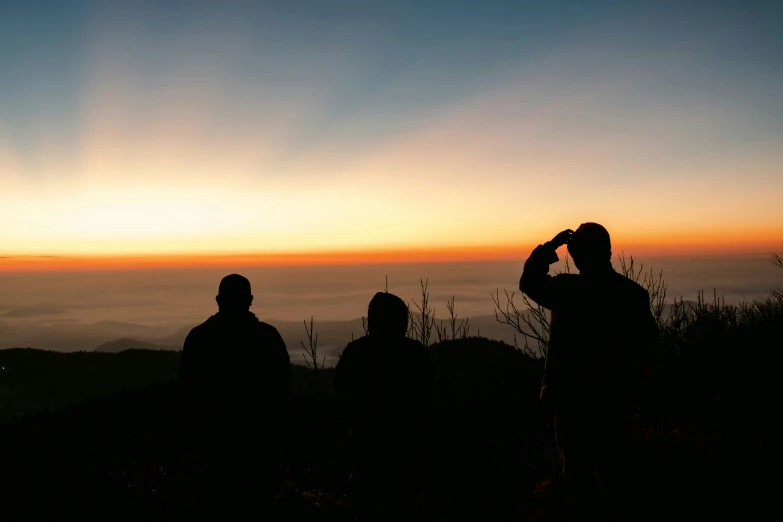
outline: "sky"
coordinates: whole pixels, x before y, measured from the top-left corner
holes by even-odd
[[[0,4],[0,261],[28,267],[31,259],[70,258],[100,264],[111,258],[136,267],[146,260],[209,259],[230,255],[278,262],[506,258],[585,221],[601,222],[611,231],[614,244],[637,253],[766,252],[783,249],[783,104],[783,3],[771,1],[654,2],[630,1],[314,1],[218,2],[140,1],[50,2],[27,0]]]

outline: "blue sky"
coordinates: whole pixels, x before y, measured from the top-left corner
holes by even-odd
[[[642,243],[765,239],[783,224],[783,213],[774,203],[783,186],[783,102],[783,3],[768,1],[718,2],[502,2],[416,1],[331,2],[271,2],[2,2],[0,21],[0,189],[6,196],[0,218],[14,224],[0,232],[0,253],[17,253],[240,252],[510,244],[535,240],[542,233],[588,220],[604,220],[630,242],[637,233]],[[201,211],[211,201],[216,210]]]

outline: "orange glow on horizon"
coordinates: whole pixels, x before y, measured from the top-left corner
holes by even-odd
[[[524,260],[537,244],[532,243],[524,245],[505,245],[420,249],[398,249],[312,252],[306,253],[185,254],[166,255],[84,256],[0,256],[0,272],[123,270],[274,266],[307,266],[377,264],[464,262]],[[615,255],[622,253],[639,257],[655,257],[705,255],[762,254],[780,250],[782,245],[763,241],[758,235],[749,234],[744,241],[737,240],[731,243],[685,237],[674,238],[669,242],[660,241],[641,243],[614,242],[613,249]]]

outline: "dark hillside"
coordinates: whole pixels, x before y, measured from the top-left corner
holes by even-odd
[[[0,350],[0,396],[0,422],[4,422],[16,415],[44,410],[59,409],[70,403],[79,402],[91,397],[115,393],[125,390],[131,390],[157,382],[166,382],[176,377],[179,364],[179,353],[171,351],[129,350],[118,353],[85,352],[61,353],[24,348]]]
[[[0,493],[7,513],[19,508],[29,517],[48,515],[111,518],[124,517],[193,516],[200,514],[201,461],[184,416],[178,384],[172,378],[179,362],[177,352],[132,351],[117,353],[55,354],[33,350],[0,350],[0,362],[10,368],[2,375],[4,390],[14,390],[16,402],[36,402],[24,393],[53,408],[61,404],[53,400],[66,390],[75,398],[89,396],[93,399],[0,426],[0,447],[7,449],[0,481],[10,485]],[[542,411],[537,399],[543,363],[507,345],[479,337],[440,343],[429,347],[437,369],[435,400],[427,426],[421,426],[421,441],[431,459],[431,472],[421,493],[424,505],[420,520],[555,520],[560,512],[556,456],[551,426],[551,412]],[[661,411],[672,406],[668,399],[660,401],[656,416],[637,420],[638,460],[644,470],[643,501],[629,519],[691,520],[720,514],[756,518],[770,506],[772,487],[768,479],[770,456],[769,433],[761,423],[738,424],[734,407],[704,416],[678,417]],[[331,370],[315,371],[296,365],[282,453],[286,472],[284,491],[276,506],[275,520],[352,520],[348,495],[350,464],[344,406],[331,392]],[[691,405],[704,395],[690,394],[682,367],[665,379],[665,365],[659,364],[652,391],[687,397]],[[746,379],[732,379],[728,364],[719,364],[711,381],[724,382],[723,391]],[[779,321],[760,321],[770,328],[779,328]],[[669,331],[662,347],[675,341]],[[47,394],[37,388],[51,381]],[[710,339],[704,330],[698,338]]]
[[[116,340],[104,343],[95,348],[94,351],[99,352],[103,352],[118,353],[127,350],[163,350],[180,351],[179,347],[163,345],[146,341],[142,341],[131,338],[121,338]]]

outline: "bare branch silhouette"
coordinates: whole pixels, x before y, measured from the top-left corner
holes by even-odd
[[[409,336],[420,341],[425,347],[429,346],[435,321],[434,316],[436,310],[429,305],[428,279],[420,281],[422,295],[421,302],[417,304],[415,300],[411,301],[419,312],[415,314],[409,305]]]
[[[621,267],[622,274],[632,280],[638,283],[647,290],[649,294],[651,311],[659,327],[662,327],[667,318],[664,317],[667,301],[667,293],[668,287],[663,278],[663,270],[656,273],[651,269],[645,273],[643,264],[639,264],[637,269],[635,259],[631,255],[627,260],[623,251],[618,257]]]
[[[317,350],[318,338],[318,334],[314,332],[314,321],[312,316],[308,327],[306,319],[303,322],[308,338],[308,345],[305,345],[303,341],[299,341],[305,351],[302,355],[308,367],[316,371],[324,369],[326,357],[325,355],[319,366]]]
[[[494,314],[497,322],[509,325],[525,338],[526,353],[534,351],[528,346],[528,338],[536,341],[538,348],[537,357],[546,357],[549,340],[550,325],[548,311],[544,308],[533,303],[526,295],[522,293],[522,303],[524,308],[520,310],[514,300],[517,293],[504,290],[504,297],[502,302],[497,288],[495,294],[491,296],[495,307]]]
[[[449,313],[449,317],[445,322],[441,319],[440,324],[436,324],[435,328],[439,343],[448,340],[452,340],[469,337],[470,331],[470,327],[469,318],[458,319],[455,309],[455,298],[454,295],[446,304]]]

